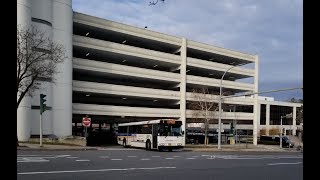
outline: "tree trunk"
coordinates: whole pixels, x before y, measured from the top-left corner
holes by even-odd
[[[205,124],[205,137],[204,144],[207,145],[208,145],[208,122],[206,119]]]

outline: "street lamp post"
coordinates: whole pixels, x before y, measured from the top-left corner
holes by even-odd
[[[281,132],[280,133],[280,148],[282,148],[282,132],[283,134],[282,120],[284,118],[292,118],[293,117],[292,113],[288,114],[284,115],[286,116],[281,116],[280,121]],[[290,144],[289,147],[290,149]]]
[[[222,95],[222,81],[226,73],[231,69],[237,66],[233,66],[231,67],[225,71],[220,80],[220,87],[219,102],[219,114],[218,129],[218,149],[221,149],[221,111]]]
[[[280,131],[280,148],[282,148],[282,120],[283,116],[281,116],[280,120],[281,118],[280,126],[281,130]]]

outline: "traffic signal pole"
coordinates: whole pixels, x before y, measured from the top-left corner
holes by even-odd
[[[46,100],[47,99],[43,99],[47,96],[43,94],[40,94],[40,131],[39,136],[40,134],[40,141],[39,139],[40,143],[40,147],[44,146],[43,145],[42,125],[42,114],[45,110],[46,112],[46,104],[44,103]]]
[[[40,147],[44,146],[43,145],[42,140],[42,114],[40,114]]]

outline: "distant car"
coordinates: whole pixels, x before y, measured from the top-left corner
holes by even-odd
[[[285,148],[293,148],[294,146],[294,144],[287,138],[289,137],[283,136],[282,139],[282,147]],[[280,143],[280,138],[279,137],[275,137],[275,141]]]
[[[280,145],[280,137],[276,136],[277,137],[271,136],[261,136],[260,139],[260,143],[262,144],[279,145]],[[290,141],[288,137],[284,136],[282,138],[282,147],[285,148],[293,148],[294,146],[294,144]]]

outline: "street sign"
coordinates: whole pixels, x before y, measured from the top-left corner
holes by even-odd
[[[91,123],[91,118],[85,117],[84,117],[82,121],[82,125],[86,127],[89,127]]]

